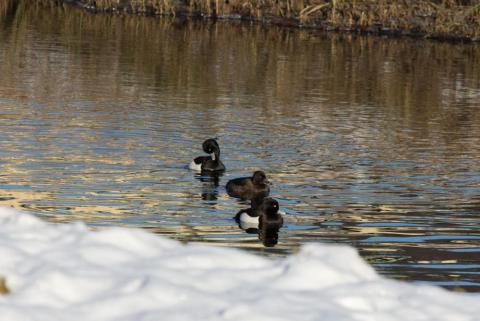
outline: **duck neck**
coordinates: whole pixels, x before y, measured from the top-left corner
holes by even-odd
[[[219,161],[220,157],[220,151],[216,150],[214,152],[210,154],[211,157],[213,161]]]
[[[277,212],[278,211],[274,210],[269,209],[271,210],[266,210],[265,213],[268,218],[274,218],[277,216]]]

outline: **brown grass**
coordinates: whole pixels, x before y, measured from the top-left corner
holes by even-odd
[[[6,285],[6,283],[5,278],[1,277],[0,278],[0,295],[4,294],[8,294],[10,291]]]
[[[299,26],[341,30],[350,30],[383,33],[401,33],[423,35],[435,37],[453,37],[480,38],[480,0],[432,0],[428,1],[418,0],[312,0],[77,0],[89,9],[97,11],[126,12],[137,14],[164,15],[189,15],[208,17],[231,18],[239,18]]]
[[[327,29],[396,34],[409,34],[440,38],[466,38],[480,40],[480,0],[354,0],[195,0],[77,0],[78,4],[84,8],[93,11],[140,14],[145,15],[196,16],[226,18],[237,18],[294,26]],[[0,17],[6,16],[17,7],[21,0],[0,0]],[[35,0],[35,4],[50,5],[62,4],[63,0]]]

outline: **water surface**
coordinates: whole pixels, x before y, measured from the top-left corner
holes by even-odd
[[[70,8],[43,8],[25,3],[0,18],[0,205],[20,207],[53,222],[84,221],[93,228],[112,226],[140,227],[175,239],[242,248],[269,256],[287,255],[306,242],[342,243],[353,245],[382,275],[470,291],[480,291],[480,49],[478,45],[441,43],[428,41],[331,34],[234,23],[190,22],[175,20],[121,16],[90,15]],[[271,196],[278,200],[287,220],[274,247],[264,247],[257,234],[249,234],[239,228],[231,218],[248,204],[228,197],[223,186],[230,178],[248,175],[259,168],[265,171],[273,183]],[[218,181],[200,177],[184,167],[201,152],[201,143],[209,137],[218,137],[227,171]]]

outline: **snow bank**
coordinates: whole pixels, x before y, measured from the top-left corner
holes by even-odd
[[[250,321],[289,320],[312,320],[335,321],[355,320],[376,321],[413,320],[451,321],[480,320],[480,296],[452,293],[437,287],[415,285],[383,279],[348,246],[305,245],[298,253],[282,260],[272,260],[252,255],[239,250],[219,248],[196,244],[183,244],[136,229],[114,228],[96,232],[90,231],[82,224],[55,225],[44,222],[33,216],[0,207],[0,276],[4,276],[12,293],[0,296],[0,321],[57,320],[101,321],[194,320],[246,320]]]

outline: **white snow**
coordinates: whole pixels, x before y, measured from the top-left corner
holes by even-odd
[[[299,252],[284,259],[267,259],[234,249],[220,248],[197,244],[184,244],[136,229],[112,228],[100,231],[89,231],[83,223],[56,225],[44,222],[34,216],[11,209],[0,208],[0,276],[4,277],[11,292],[0,296],[0,321],[67,321],[71,320],[92,321],[224,320],[267,321],[273,320],[370,321],[443,321],[480,320],[480,295],[454,293],[437,287],[411,284],[386,279],[379,276],[351,247],[314,244],[303,246]]]

